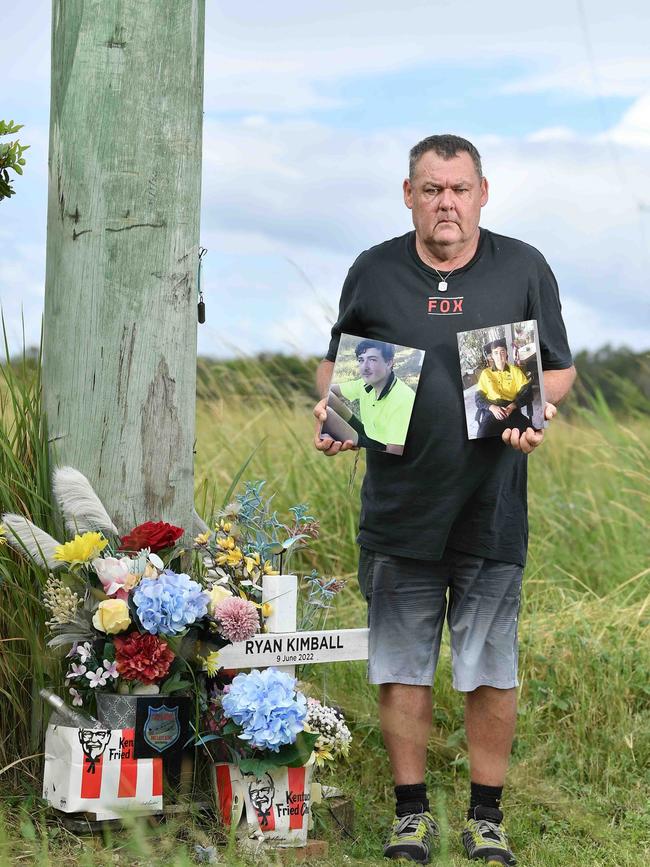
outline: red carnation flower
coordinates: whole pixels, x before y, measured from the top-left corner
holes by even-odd
[[[165,678],[174,659],[174,654],[164,640],[152,634],[146,633],[133,632],[125,637],[118,637],[114,639],[117,669],[119,673],[126,681],[138,681],[144,684],[154,684]]]
[[[156,522],[149,521],[137,526],[121,538],[120,550],[138,551],[144,548],[149,548],[151,552],[155,553],[161,550],[172,547],[183,534],[184,529],[162,521]]]

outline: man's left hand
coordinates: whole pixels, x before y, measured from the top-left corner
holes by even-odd
[[[544,429],[538,431],[529,426],[523,434],[517,429],[507,429],[503,431],[502,436],[503,442],[510,445],[511,447],[524,453],[529,454],[544,441]],[[555,405],[546,402],[544,414],[546,420],[550,421],[557,413],[557,409]]]

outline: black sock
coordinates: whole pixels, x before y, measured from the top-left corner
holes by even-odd
[[[502,796],[503,787],[493,787],[483,785],[471,782],[471,791],[470,808],[468,814],[469,819],[473,817],[474,808],[479,806],[500,811],[500,804]]]
[[[419,784],[401,785],[394,788],[396,800],[396,815],[399,817],[413,813],[421,813],[429,811],[429,803],[427,795],[425,782]]]

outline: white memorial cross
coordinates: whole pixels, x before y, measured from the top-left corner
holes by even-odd
[[[247,640],[228,645],[219,651],[219,666],[229,669],[272,667],[294,674],[296,664],[308,664],[343,661],[363,660],[368,658],[368,628],[309,631],[297,632],[297,575],[263,576],[262,591],[262,604],[268,602],[272,613],[265,619],[268,632],[258,634]]]

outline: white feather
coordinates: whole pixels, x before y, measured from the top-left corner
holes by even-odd
[[[1,517],[6,530],[6,539],[8,544],[18,552],[29,559],[39,567],[49,570],[57,570],[66,565],[64,562],[55,560],[54,555],[56,547],[61,544],[54,538],[20,515],[14,514],[6,514]]]
[[[101,531],[105,534],[119,534],[107,512],[88,480],[82,473],[72,467],[67,466],[55,469],[52,482],[54,495],[64,518],[66,529],[69,534],[83,533],[89,531]]]

